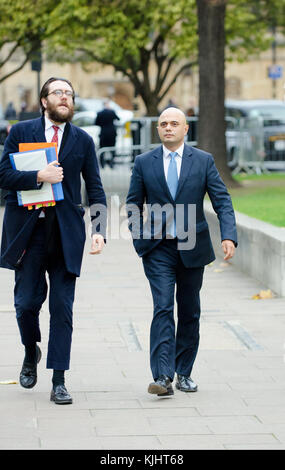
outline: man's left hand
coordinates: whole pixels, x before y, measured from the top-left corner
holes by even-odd
[[[100,254],[104,246],[104,239],[102,235],[98,234],[93,234],[92,237],[91,247],[90,254],[94,255],[95,254]]]
[[[235,252],[235,246],[233,241],[231,240],[223,240],[222,242],[222,246],[225,256],[224,255],[224,260],[227,260],[233,257]]]

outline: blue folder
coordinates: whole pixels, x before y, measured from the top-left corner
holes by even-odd
[[[34,152],[44,151],[45,155],[47,164],[53,161],[57,160],[56,149],[53,147],[47,147],[34,150],[27,151],[14,153],[9,155],[10,160],[13,168],[20,171],[35,170],[39,170],[43,168],[37,167],[31,168],[30,162],[30,158]],[[61,182],[52,184],[53,202],[54,201],[58,201],[64,199],[63,191]],[[52,200],[50,201],[31,202],[30,204],[24,204],[27,205],[35,205],[40,207],[42,203],[42,205],[48,205]],[[22,191],[17,191],[18,204],[23,206],[22,195]],[[25,156],[29,156],[29,162],[27,159],[27,164],[25,169],[25,162],[23,163]],[[19,156],[21,160],[21,169],[18,168]],[[36,191],[42,191],[40,189]]]

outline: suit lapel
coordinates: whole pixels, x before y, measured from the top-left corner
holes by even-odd
[[[65,126],[63,135],[60,148],[59,157],[59,161],[62,162],[66,157],[71,150],[76,141],[76,139],[74,135],[75,133],[75,129],[68,121]]]
[[[43,115],[42,117],[34,120],[33,125],[33,136],[34,142],[46,142],[45,133],[45,123]]]
[[[178,186],[175,198],[176,199],[181,191],[184,184],[186,180],[189,175],[193,162],[193,158],[191,158],[192,152],[190,147],[186,145],[184,145],[184,149],[183,153],[181,166],[180,175],[178,183]]]

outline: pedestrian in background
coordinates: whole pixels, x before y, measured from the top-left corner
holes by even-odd
[[[113,121],[119,121],[119,118],[113,109],[111,109],[108,101],[105,101],[104,105],[104,109],[98,113],[95,120],[95,125],[101,126],[100,139],[100,148],[107,147],[115,147],[116,143],[116,134],[117,136],[116,127]],[[115,150],[111,150],[111,159],[109,163],[110,167],[113,167],[114,163],[115,154]],[[100,154],[100,158],[101,166],[104,167],[105,165],[105,158],[104,154]]]
[[[5,116],[4,114],[5,119],[10,120],[15,120],[17,118],[17,114],[13,104],[12,102],[9,102],[5,111]]]

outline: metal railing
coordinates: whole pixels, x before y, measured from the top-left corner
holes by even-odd
[[[266,171],[265,159],[266,155],[264,129],[262,120],[245,118],[237,120],[233,118],[227,117],[226,142],[228,165],[233,172],[237,173],[241,171],[260,173]],[[148,151],[157,146],[160,142],[156,128],[158,117],[145,117],[133,121],[137,126],[131,137],[122,148],[122,138],[119,144],[113,147],[104,147],[97,150],[97,155],[102,167],[108,164],[112,166],[120,162],[133,162],[136,155]],[[188,134],[185,139],[186,143],[192,146],[197,146],[198,122],[198,117],[189,117],[187,119],[190,124]],[[284,166],[285,164],[285,155],[284,157]]]
[[[228,166],[234,174],[241,172],[253,173],[261,173],[270,170],[285,170],[285,134],[282,141],[282,135],[276,136],[269,136],[262,120],[255,118],[248,118],[236,119],[227,117],[226,141]],[[117,131],[116,146],[110,147],[96,148],[97,157],[100,164],[103,184],[107,192],[124,192],[128,186],[132,168],[136,155],[156,147],[160,142],[156,128],[158,117],[145,117],[138,119],[134,119],[129,125],[120,126]],[[188,134],[184,141],[193,147],[197,146],[198,122],[198,117],[192,116],[187,118],[190,124]],[[0,148],[1,155],[3,150],[3,144]],[[82,192],[84,195],[84,184]]]

